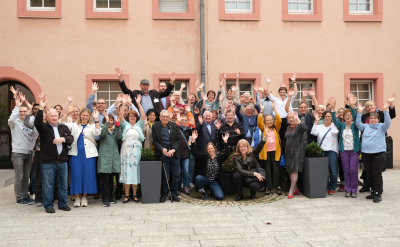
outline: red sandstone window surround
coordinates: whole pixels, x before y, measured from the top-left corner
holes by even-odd
[[[260,20],[260,0],[250,0],[251,12],[246,10],[247,9],[239,9],[235,10],[230,8],[226,9],[226,6],[228,6],[233,3],[233,0],[218,0],[218,4],[219,18],[221,20],[253,20],[257,21]]]
[[[282,0],[282,20],[285,21],[322,21],[322,0],[310,0],[310,1],[306,3],[301,3],[304,4],[310,4],[310,7],[308,11],[302,10],[304,11],[292,9],[295,4],[298,1],[292,0]],[[289,10],[289,3],[291,4],[291,8]]]
[[[61,0],[54,0],[54,7],[52,3],[52,2],[50,2],[51,4],[47,6],[43,3],[41,7],[37,6],[31,6],[31,4],[30,0],[17,0],[17,16],[20,18],[61,18]]]
[[[303,81],[301,80],[310,81],[314,81],[315,83],[315,88],[316,96],[317,100],[320,105],[324,105],[325,104],[324,100],[323,83],[323,73],[297,73],[296,76],[296,81]],[[294,73],[284,73],[283,76],[283,82],[285,82],[285,84],[289,86],[290,81],[290,77],[292,77]]]
[[[349,90],[350,92],[350,88],[351,80],[372,80],[373,82],[373,90],[374,100],[378,108],[381,108],[383,104],[383,73],[345,73],[344,76],[344,81],[345,91]]]
[[[370,0],[370,4],[373,6],[372,7],[369,14],[367,11],[350,11],[350,4],[349,0],[343,0],[343,17],[344,21],[382,21],[383,19],[383,0]]]
[[[93,82],[97,82],[108,81],[108,82],[112,81],[119,82],[119,79],[117,75],[115,74],[87,74],[86,77],[86,99],[88,98],[92,91],[92,84]],[[129,89],[129,74],[123,74],[123,78],[126,85]]]
[[[179,3],[170,2],[166,1],[160,3],[161,0],[152,0],[152,18],[155,19],[179,19],[194,20],[195,18],[195,1],[193,0],[187,0],[187,12],[183,12],[185,11],[183,8],[185,4]],[[173,12],[173,11],[177,11],[178,12]]]
[[[129,5],[128,4],[129,0],[121,0],[121,4],[117,6],[112,6],[109,4],[106,6],[96,6],[96,0],[85,0],[85,15],[87,19],[129,19],[129,8],[128,10]]]
[[[187,90],[188,88],[188,93],[196,93],[196,88],[195,84],[196,78],[196,74],[183,74],[177,73],[176,77],[176,81],[189,81],[188,85],[186,85]],[[171,74],[153,74],[153,89],[158,89],[158,85],[160,81],[170,81],[170,77],[168,76]]]

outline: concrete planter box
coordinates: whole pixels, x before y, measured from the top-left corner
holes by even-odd
[[[161,186],[161,175],[163,174],[162,165],[162,161],[140,161],[140,172],[141,188],[142,202],[143,204],[152,203],[159,203],[160,198]]]
[[[313,158],[305,157],[305,165],[303,171],[303,191],[304,195],[310,198],[326,198],[326,190],[328,178],[328,173],[329,157],[323,157]]]

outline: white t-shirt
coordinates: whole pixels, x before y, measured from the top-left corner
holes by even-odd
[[[285,106],[288,99],[287,97],[283,102],[282,99],[280,97],[276,97],[272,94],[270,94],[269,97],[270,100],[274,100],[275,104],[275,107],[281,118],[285,118],[287,117],[287,113],[285,110]],[[289,109],[292,110],[292,105],[294,101],[296,98],[298,92],[296,92],[291,99],[291,101]],[[274,111],[274,115],[276,114]]]
[[[311,132],[312,135],[317,136],[317,144],[319,145],[321,142],[327,131],[331,128],[331,130],[329,131],[320,147],[325,151],[334,151],[338,154],[338,139],[339,131],[336,126],[332,123],[331,124],[331,125],[327,127],[326,128],[325,124],[317,125],[314,124],[312,129]]]

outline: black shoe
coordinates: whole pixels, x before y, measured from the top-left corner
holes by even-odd
[[[166,197],[161,197],[160,199],[160,203],[165,203],[166,199]]]
[[[242,195],[238,195],[235,199],[235,201],[239,201],[243,200],[243,196]]]
[[[132,199],[135,203],[139,203],[140,201],[138,196],[136,195],[132,197],[134,198]]]
[[[250,195],[250,199],[255,199],[256,197],[256,193],[253,193],[253,191]]]
[[[109,202],[112,204],[118,203],[117,202],[117,201],[111,198],[110,200],[109,198]]]
[[[208,199],[207,198],[207,193],[205,192],[201,192],[202,198],[204,200]]]
[[[370,188],[366,187],[362,187],[359,191],[361,193],[370,191]]]
[[[52,208],[47,208],[49,209],[45,209],[46,213],[55,213],[55,210]]]
[[[172,201],[176,202],[180,202],[180,201],[179,197],[175,195],[176,196],[172,196]]]
[[[108,201],[103,201],[103,207],[109,207],[110,206],[110,202]]]
[[[120,200],[122,198],[122,194],[118,194],[115,196],[115,200]]]
[[[366,199],[374,199],[374,195],[372,191],[371,194],[367,196],[366,195]]]
[[[71,211],[71,208],[70,207],[66,205],[67,206],[65,206],[61,208],[57,208],[60,210],[67,211]]]
[[[376,203],[378,203],[382,201],[381,195],[377,194],[374,196],[373,202]]]

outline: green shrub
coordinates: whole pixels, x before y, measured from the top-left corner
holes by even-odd
[[[142,149],[141,156],[141,161],[152,161],[156,160],[155,155],[154,157],[154,153],[151,149],[147,148],[143,148],[145,149]]]
[[[231,174],[235,173],[235,170],[233,158],[233,154],[231,154],[228,158],[223,164],[222,167],[223,165],[223,170],[224,174]]]
[[[322,151],[325,151],[316,144],[318,143],[313,142],[309,144],[306,148],[306,157],[316,158],[317,157],[321,157],[319,156]]]

